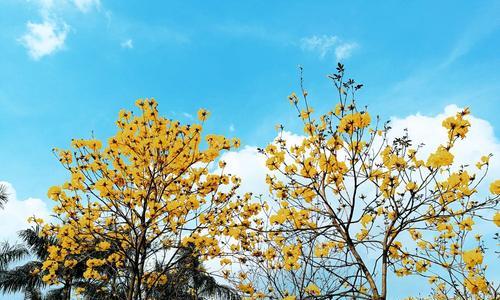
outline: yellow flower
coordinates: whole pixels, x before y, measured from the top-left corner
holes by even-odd
[[[484,277],[480,275],[471,275],[469,272],[469,276],[465,279],[465,287],[473,294],[477,294],[480,292],[487,292],[488,288],[488,285]]]
[[[299,258],[301,254],[301,244],[297,244],[299,245],[291,245],[283,247],[282,251],[284,256],[284,268],[287,270],[296,270],[300,268],[300,264],[298,262]]]
[[[391,220],[394,220],[395,219],[397,215],[396,211],[390,211],[388,214],[388,218]]]
[[[326,257],[330,253],[330,249],[335,246],[335,243],[333,242],[326,242],[315,246],[314,251],[314,255],[317,257]]]
[[[289,100],[292,105],[296,105],[298,102],[299,101],[297,96],[295,92],[292,92],[288,97]]]
[[[454,157],[445,147],[441,146],[437,149],[437,150],[428,157],[427,163],[427,167],[438,168],[451,165],[453,162]]]
[[[374,217],[370,214],[367,214],[363,215],[363,216],[360,221],[363,227],[366,228],[368,223],[372,222],[373,218]]]
[[[433,276],[435,275],[429,277],[428,281],[430,284],[434,284],[437,280],[437,276]]]
[[[30,274],[35,276],[36,275],[40,272],[40,269],[38,268],[33,269],[30,273]]]
[[[315,191],[311,189],[308,188],[303,191],[302,196],[307,203],[310,203],[313,199],[316,195],[317,196]]]
[[[78,262],[74,259],[69,259],[71,260],[67,260],[64,262],[64,266],[68,268],[70,268],[74,267],[77,263]]]
[[[61,188],[58,186],[53,186],[51,187],[50,187],[47,194],[48,198],[52,199],[53,200],[58,200],[59,196],[61,193]]]
[[[102,241],[97,244],[96,249],[98,251],[105,251],[109,249],[111,245],[109,242],[105,241]]]
[[[371,120],[370,116],[367,112],[364,112],[360,113],[346,114],[340,121],[340,122],[338,126],[338,130],[340,133],[344,132],[350,134],[352,134],[355,130],[364,128],[369,126]]]
[[[475,223],[472,219],[473,218],[469,217],[463,220],[459,223],[459,227],[461,230],[465,230],[470,231],[472,230],[472,225],[476,224]]]
[[[313,114],[314,110],[311,108],[306,109],[308,110],[302,110],[300,114],[300,117],[305,120],[306,118],[307,120],[310,116],[312,112]]]
[[[452,225],[448,223],[439,223],[436,228],[437,228],[438,231],[446,231],[451,232],[453,229],[453,225]]]
[[[460,246],[456,243],[452,243],[450,246],[450,253],[453,255],[458,255],[459,253]]]
[[[310,283],[305,289],[305,291],[307,294],[315,296],[320,295],[320,290],[317,285]]]
[[[430,264],[428,261],[424,260],[420,260],[416,262],[416,271],[420,273],[426,272]]]
[[[408,182],[408,183],[406,187],[408,191],[409,190],[412,191],[416,189],[417,187],[416,183],[412,181]]]
[[[60,162],[66,164],[70,164],[72,161],[72,155],[71,151],[63,150],[59,152],[59,158]]]
[[[495,223],[497,227],[500,227],[500,211],[497,211],[494,216],[493,218],[493,222]]]
[[[197,115],[199,120],[202,121],[202,122],[207,120],[210,114],[209,111],[208,111],[204,109],[200,109],[199,111],[198,109]]]
[[[220,260],[220,265],[223,266],[228,265],[232,263],[231,259],[227,258],[224,258]]]
[[[286,220],[289,215],[290,215],[290,211],[287,209],[283,208],[278,210],[277,214],[271,215],[270,218],[270,223],[273,224],[283,224]]]
[[[462,257],[464,262],[468,268],[473,268],[477,265],[482,264],[483,260],[483,254],[479,248],[474,248],[474,249],[467,251],[462,252]]]
[[[500,179],[498,180],[496,180],[490,184],[490,192],[495,195],[500,195]]]
[[[360,232],[356,234],[356,239],[360,241],[364,240],[368,235],[369,231],[365,229],[361,229],[361,231]]]
[[[238,285],[238,288],[244,293],[249,294],[253,294],[255,290],[252,284],[250,283],[244,284],[242,283]]]
[[[450,139],[452,138],[459,137],[463,139],[466,135],[470,126],[471,125],[469,121],[464,119],[463,117],[468,114],[470,113],[470,112],[467,108],[462,111],[457,113],[455,117],[453,116],[449,117],[442,122],[442,126],[448,129],[448,134]]]
[[[410,229],[409,232],[413,240],[417,240],[421,238],[422,236],[422,234],[418,231],[414,229]]]

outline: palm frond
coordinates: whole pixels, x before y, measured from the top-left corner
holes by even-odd
[[[41,299],[46,300],[65,300],[65,293],[66,291],[64,287],[59,288],[53,289],[52,289],[46,292],[45,296]]]
[[[77,281],[73,283],[73,286],[78,287],[84,288],[84,291],[82,293],[83,299],[90,300],[118,300],[126,298],[126,291],[120,287],[115,288],[114,294],[111,294],[107,288],[109,282],[91,282],[83,280],[81,281]]]
[[[0,272],[0,292],[5,293],[27,292],[33,291],[45,287],[45,283],[42,281],[40,276],[33,274],[33,270],[41,267],[41,263],[37,261],[32,261],[20,266],[16,267],[10,270]]]
[[[228,286],[223,285],[219,283],[211,276],[207,274],[199,274],[197,291],[199,291],[199,296],[207,297],[211,299],[213,298],[217,299],[232,300],[240,300],[241,298],[240,294],[234,289]]]
[[[11,245],[7,242],[3,242],[0,246],[0,270],[5,270],[8,266],[11,263],[22,259],[26,257],[29,253],[27,249],[24,246],[16,244],[15,245]]]
[[[0,209],[4,209],[3,208],[5,204],[8,200],[8,196],[7,189],[5,185],[0,185]]]
[[[40,289],[39,288],[35,288],[31,289],[32,288],[27,288],[25,292],[24,299],[27,300],[42,300],[42,293]]]
[[[186,247],[185,249],[181,249],[178,253],[175,265],[171,270],[165,270],[164,266],[157,262],[156,267],[156,271],[167,274],[167,285],[155,287],[151,293],[153,299],[208,299],[241,300],[240,293],[236,290],[224,285],[220,284],[214,277],[209,274],[203,266],[203,262],[197,254],[193,247]],[[194,291],[195,295],[191,292]]]
[[[21,239],[29,248],[29,250],[41,260],[45,260],[48,254],[47,250],[50,245],[56,244],[57,241],[53,238],[41,237],[40,232],[41,228],[38,224],[37,226],[19,231],[18,234]]]

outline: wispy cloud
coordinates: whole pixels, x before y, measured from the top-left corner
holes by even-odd
[[[457,60],[466,55],[482,40],[497,30],[500,26],[500,18],[498,18],[498,13],[500,6],[498,2],[490,6],[486,6],[482,7],[473,20],[463,31],[462,36],[458,39],[447,57],[443,61],[440,67],[446,67],[452,64]]]
[[[234,132],[235,131],[235,127],[234,124],[230,124],[229,129],[230,132]]]
[[[27,30],[22,36],[17,39],[27,50],[30,57],[35,60],[39,60],[44,57],[52,54],[64,48],[67,36],[70,31],[70,26],[65,22],[67,9],[79,10],[82,13],[87,13],[95,9],[100,9],[101,5],[100,0],[35,0],[32,2],[41,18],[41,21],[35,21],[29,20],[26,24]]]
[[[78,8],[77,9],[84,13],[90,12],[93,9],[99,9],[101,4],[100,1],[101,0],[73,0],[74,5]]]
[[[357,43],[351,42],[345,42],[341,40],[338,36],[334,35],[324,35],[320,36],[314,35],[313,36],[307,37],[301,39],[300,44],[302,50],[307,51],[314,52],[318,53],[319,57],[322,59],[332,54],[335,55],[336,61],[341,61],[350,57],[354,49],[358,47]]]
[[[335,48],[335,54],[337,61],[341,61],[350,57],[353,51],[353,50],[357,48],[357,44],[355,43],[345,43],[341,44]]]
[[[314,36],[303,38],[301,40],[301,47],[303,50],[312,51],[318,52],[320,57],[323,58],[330,52],[331,52],[338,43],[338,36],[328,36],[324,35],[322,36]]]
[[[186,112],[183,112],[182,115],[187,118],[192,120],[193,119],[193,115],[190,114]]]
[[[447,99],[462,103],[466,103],[473,100],[478,102],[487,101],[497,101],[499,89],[495,75],[491,76],[476,83],[470,78],[470,74],[458,72],[453,69],[455,63],[478,48],[481,42],[497,30],[500,26],[500,20],[495,13],[500,7],[496,2],[493,6],[487,6],[483,7],[473,15],[470,21],[461,28],[461,34],[450,49],[445,55],[436,57],[434,59],[422,62],[404,78],[396,82],[390,87],[380,96],[380,100],[385,99],[398,99],[400,103],[420,103],[423,101],[430,103]],[[446,88],[443,88],[443,78],[449,77],[452,73],[455,78],[461,76],[466,78],[461,78],[462,82],[468,82],[464,85],[457,81],[445,83]]]
[[[134,47],[133,42],[133,40],[132,39],[128,39],[124,41],[120,44],[122,48],[126,48],[131,49]]]
[[[32,59],[37,60],[43,57],[54,53],[62,49],[63,49],[66,38],[69,31],[69,26],[63,22],[59,23],[59,24],[52,20],[45,20],[41,23],[27,22],[27,33],[22,36],[19,41],[28,51],[29,54]]]

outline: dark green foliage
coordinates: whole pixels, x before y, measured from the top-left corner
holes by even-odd
[[[8,201],[8,194],[6,190],[6,186],[4,185],[0,185],[0,209],[2,209],[7,201]]]
[[[222,299],[233,300],[240,300],[241,298],[237,291],[227,286],[219,284],[215,279],[207,273],[198,255],[193,252],[192,248],[188,248],[180,250],[177,256],[176,264],[172,271],[163,272],[168,276],[167,284],[153,289],[150,296],[155,299],[190,300]],[[161,272],[163,271],[162,265],[157,263],[156,267],[156,271]]]
[[[64,270],[64,278],[60,286],[41,293],[48,288],[42,280],[40,273],[33,273],[37,269],[41,269],[42,263],[48,256],[48,247],[58,241],[54,238],[40,237],[40,226],[18,232],[23,245],[10,245],[6,242],[0,246],[0,293],[24,293],[25,299],[36,300],[70,300],[71,290],[79,287],[85,289],[82,295],[84,299],[93,300],[120,300],[126,298],[126,288],[114,268],[105,266],[100,270],[108,276],[107,281],[90,281],[83,278],[83,273],[86,267],[80,263],[73,268]],[[180,249],[174,258],[175,264],[167,269],[158,261],[155,267],[156,271],[167,276],[167,284],[157,286],[148,292],[147,299],[196,300],[218,299],[223,300],[240,300],[241,298],[238,292],[230,287],[219,284],[215,279],[206,272],[198,255],[194,253],[192,248]],[[104,252],[86,253],[96,258],[104,258],[111,253]],[[24,262],[24,264],[9,268],[11,264]]]
[[[48,246],[56,241],[52,239],[44,238],[39,236],[40,226],[20,231],[19,236],[23,243],[22,245],[10,245],[4,242],[0,250],[0,292],[4,294],[7,293],[24,293],[24,298],[34,300],[51,299],[49,300],[65,299],[58,289],[50,290],[43,297],[42,291],[46,286],[42,280],[40,274],[35,274],[33,271],[41,268],[42,262],[48,255],[47,250]],[[9,265],[21,262],[29,260],[21,265],[8,269]]]

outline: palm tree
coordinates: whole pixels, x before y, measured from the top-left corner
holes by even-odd
[[[174,267],[167,271],[165,271],[161,264],[157,263],[156,267],[156,271],[167,275],[167,284],[154,288],[148,296],[153,299],[190,300],[225,299],[226,300],[240,300],[241,296],[238,292],[230,287],[218,283],[215,278],[208,274],[201,261],[200,256],[196,254],[193,247],[182,248],[177,255],[177,260]]]
[[[205,300],[209,299],[228,300],[242,300],[237,291],[227,286],[218,283],[215,278],[209,275],[204,268],[199,256],[195,254],[194,248],[189,247],[180,250],[174,258],[176,262],[168,268],[160,262],[156,263],[154,270],[159,273],[167,275],[167,283],[164,285],[158,285],[147,292],[146,299],[165,300]],[[86,288],[81,296],[88,300],[118,300],[126,298],[126,285],[117,277],[122,276],[111,268],[104,271],[108,276],[106,281],[96,281],[90,282],[83,280],[75,283],[75,286]]]
[[[40,278],[32,275],[32,270],[41,265],[41,263],[37,261],[31,261],[23,265],[11,269],[7,269],[10,264],[27,259],[30,255],[29,249],[22,245],[17,244],[11,245],[7,242],[3,242],[0,251],[0,291],[3,293],[10,293],[23,292],[25,295],[25,299],[29,299],[36,300],[41,299],[41,292],[40,290],[44,285]]]
[[[0,184],[0,209],[2,209],[7,201],[8,201],[8,195],[7,191],[6,186],[2,184],[1,186]]]
[[[48,247],[57,243],[57,239],[53,237],[43,237],[39,235],[41,228],[38,226],[18,232],[23,244],[10,245],[4,242],[0,247],[0,292],[6,294],[19,292],[24,293],[25,299],[36,300],[69,300],[71,296],[71,290],[75,287],[84,287],[83,298],[90,300],[115,300],[124,299],[126,294],[126,287],[118,280],[120,275],[111,267],[101,270],[108,275],[108,279],[104,281],[90,281],[83,278],[83,273],[86,267],[83,263],[76,264],[75,268],[64,270],[60,278],[61,286],[42,293],[47,286],[41,278],[42,274],[33,271],[41,269],[42,264],[48,256]],[[237,291],[227,286],[220,284],[206,272],[199,255],[194,251],[194,247],[188,247],[180,250],[175,257],[176,261],[173,267],[167,268],[160,263],[156,263],[155,271],[167,275],[167,284],[155,287],[148,292],[147,299],[196,300],[218,299],[225,300],[240,300],[241,298]],[[106,257],[110,253],[97,252],[82,254],[94,257]],[[32,260],[11,269],[7,269],[10,264],[28,259]]]
[[[43,296],[41,291],[46,286],[41,277],[35,270],[40,269],[44,260],[47,258],[48,254],[47,250],[50,245],[56,242],[56,238],[46,237],[39,237],[40,227],[36,227],[23,230],[19,232],[19,236],[23,242],[23,245],[10,245],[6,242],[3,243],[0,252],[0,292],[4,293],[15,293],[19,292],[24,293],[25,299],[38,300],[46,299],[50,300],[69,299],[70,295],[70,282],[62,281],[62,287],[50,290]],[[11,269],[7,269],[8,265],[28,259],[29,257],[34,259]]]

